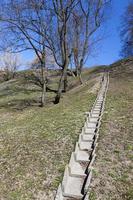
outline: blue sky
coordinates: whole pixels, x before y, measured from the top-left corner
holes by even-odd
[[[105,31],[103,39],[99,45],[97,50],[94,56],[89,57],[87,62],[85,66],[89,66],[107,64],[107,65],[112,63],[117,60],[120,59],[120,55],[121,43],[119,34],[120,32],[121,17],[130,1],[131,0],[112,0],[111,6],[109,11],[108,16],[109,16],[106,22],[106,24],[104,24],[104,29]]]
[[[103,30],[101,30],[102,34],[104,30],[104,35],[102,40],[97,46],[96,50],[88,59],[85,65],[89,67],[97,65],[106,65],[110,64],[119,59],[120,59],[120,55],[119,55],[121,47],[121,44],[119,34],[120,25],[121,21],[121,17],[123,14],[128,4],[131,0],[112,0],[112,2],[110,8],[108,9],[107,18],[108,18],[103,27]],[[33,54],[32,53],[27,51],[22,54],[22,59],[24,62],[25,63],[32,60],[33,56]],[[97,34],[101,34],[100,32]]]

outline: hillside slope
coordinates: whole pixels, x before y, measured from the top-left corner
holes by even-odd
[[[0,171],[1,175],[0,190],[0,196],[2,200],[53,200],[58,185],[61,181],[65,166],[67,164],[82,127],[85,117],[84,112],[90,109],[96,97],[99,84],[104,67],[91,69],[84,72],[84,79],[87,83],[82,86],[77,86],[77,80],[70,77],[70,83],[69,87],[73,88],[62,97],[60,105],[52,105],[52,100],[55,94],[48,93],[47,98],[47,106],[43,108],[38,107],[38,98],[41,90],[33,85],[25,83],[20,79],[12,80],[8,82],[0,84],[0,126],[1,152],[1,160]],[[133,93],[132,95],[133,87],[132,83],[133,77],[133,59],[128,59],[114,64],[107,68],[110,72],[110,82],[107,96],[105,112],[102,122],[100,133],[99,144],[97,152],[97,157],[94,168],[92,187],[90,198],[92,200],[96,200],[100,199],[105,200],[129,200],[133,199],[133,193],[131,185],[131,172],[132,168],[131,164],[132,154],[132,118],[133,112],[132,107]]]
[[[133,200],[133,164],[132,166],[133,158],[133,104],[133,59],[128,59],[126,60],[120,61],[110,66],[110,81],[107,96],[105,110],[100,131],[100,135],[99,144],[97,152],[97,156],[94,167],[92,186],[90,197],[91,200]]]
[[[37,97],[39,93],[38,89],[32,85],[22,84],[19,79],[0,84],[0,127],[1,149],[1,162],[0,171],[1,175],[0,192],[1,199],[6,200],[32,200],[34,199],[39,200],[43,199],[48,200],[53,200],[55,193],[64,171],[65,166],[68,162],[70,156],[82,126],[85,117],[84,112],[88,109],[90,109],[95,98],[101,77],[101,73],[94,73],[89,70],[85,74],[88,80],[85,85],[74,88],[64,95],[60,104],[54,105],[48,102],[46,108],[41,108],[35,105],[33,100]],[[51,94],[48,94],[48,101],[52,98]],[[32,102],[32,104],[28,104],[28,102]]]

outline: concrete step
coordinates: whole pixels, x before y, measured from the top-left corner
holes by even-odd
[[[84,134],[89,134],[94,135],[95,133],[96,128],[85,128],[84,130]]]
[[[91,154],[91,151],[83,150],[80,149],[78,142],[76,144],[74,155],[75,154],[76,161],[81,162],[89,163],[89,158]]]
[[[76,141],[75,152],[75,153],[79,153],[79,152],[83,153],[84,152],[88,154],[85,154],[89,156],[87,157],[90,157],[92,151],[92,147],[91,149],[93,142],[79,142],[81,143],[77,142]]]
[[[99,97],[96,102],[98,103],[102,103],[103,101],[103,99],[100,100]]]
[[[97,124],[98,123],[89,122],[85,124],[87,125],[87,128],[96,128]]]
[[[95,104],[94,108],[95,107],[101,108],[102,106],[102,104],[98,105],[100,104]]]
[[[99,107],[95,106],[94,108],[93,106],[93,110],[99,111],[103,108],[101,107]]]
[[[92,113],[89,115],[93,118],[99,118],[100,114],[99,113],[97,114]]]
[[[96,114],[100,114],[100,111],[98,111],[94,109],[93,109],[91,113]]]
[[[92,151],[92,142],[84,141],[85,142],[80,142],[79,145],[79,149],[83,151]]]
[[[101,101],[105,100],[104,99],[103,97],[100,97],[96,100]]]
[[[89,120],[90,122],[97,123],[99,121],[99,117],[90,117]]]
[[[76,161],[75,154],[73,153],[72,152],[69,164],[69,171],[71,176],[80,177],[84,177],[85,179],[86,175],[85,172],[87,165],[85,165],[82,163]]]
[[[90,134],[80,134],[79,137],[79,142],[84,141],[92,142],[94,138],[94,135]]]
[[[102,110],[99,108],[95,108],[95,107],[91,110],[94,111],[100,112]]]
[[[102,101],[98,102],[100,101],[96,101],[95,105],[100,106],[102,106]]]
[[[94,107],[99,108],[101,108],[102,105],[98,105],[96,103]]]
[[[102,107],[101,103],[100,105],[95,104],[93,107],[100,108]]]
[[[84,197],[83,196],[81,193],[83,185],[85,178],[75,177],[71,176],[69,173],[68,167],[66,167],[62,183],[62,192],[64,197],[68,197],[78,199],[76,200],[80,200]]]
[[[85,151],[80,151],[75,154],[76,158],[76,161],[86,163],[88,164],[89,162],[89,157],[87,152]]]

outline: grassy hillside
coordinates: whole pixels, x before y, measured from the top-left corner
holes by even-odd
[[[1,149],[1,165],[0,170],[1,176],[0,195],[3,200],[24,200],[43,199],[48,200],[53,199],[55,192],[62,177],[66,163],[67,163],[76,142],[84,120],[84,112],[90,109],[95,98],[98,87],[99,87],[100,73],[93,73],[93,70],[87,70],[83,75],[85,80],[87,81],[85,85],[74,88],[64,95],[59,105],[54,105],[50,102],[54,95],[48,92],[47,99],[47,106],[43,108],[38,107],[35,100],[40,93],[39,88],[27,83],[25,84],[21,78],[0,84],[0,127]],[[76,85],[77,80],[72,78],[71,77],[70,84],[72,85]]]
[[[45,108],[40,108],[38,105],[40,94],[40,89],[29,83],[25,83],[21,78],[0,84],[0,128],[1,150],[1,162],[0,171],[1,175],[0,192],[0,196],[2,200],[53,200],[58,185],[62,178],[65,166],[68,162],[69,158],[82,127],[84,119],[84,112],[90,109],[96,97],[98,87],[101,73],[105,66],[100,68],[96,68],[84,71],[83,77],[86,82],[83,86],[78,86],[78,80],[69,76],[69,92],[64,94],[60,104],[54,106],[52,102],[55,94],[51,93],[47,93],[47,104]],[[108,69],[110,69],[110,82],[107,96],[105,112],[103,118],[100,133],[99,145],[97,151],[97,157],[94,168],[91,196],[91,200],[95,200],[99,199],[106,200],[133,200],[132,181],[132,177],[131,173],[132,167],[131,163],[132,159],[132,119],[133,111],[132,107],[133,93],[133,87],[132,83],[133,77],[133,63],[132,58],[112,64]],[[55,79],[57,81],[59,77],[55,77],[54,81],[51,85],[53,88],[56,87]]]
[[[133,104],[133,59],[126,60],[120,61],[111,65],[109,89],[107,95],[105,112],[103,117],[102,124],[100,131],[100,135],[99,144],[97,152],[97,158],[94,167],[94,171],[91,194],[91,200],[117,200],[133,200],[133,164],[132,166],[133,158]]]

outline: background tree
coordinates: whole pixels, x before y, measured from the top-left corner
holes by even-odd
[[[64,91],[66,90],[67,84],[67,71],[69,63],[70,53],[69,46],[67,38],[68,32],[67,28],[70,17],[72,10],[77,4],[78,0],[52,0],[48,1],[44,0],[13,0],[15,1],[10,0],[6,1],[2,0],[4,1],[0,2],[2,9],[0,13],[1,27],[2,31],[8,31],[9,37],[4,38],[4,43],[1,44],[2,49],[6,43],[6,48],[10,47],[13,51],[18,52],[26,50],[33,50],[37,57],[40,63],[42,86],[42,92],[41,103],[42,107],[45,104],[46,96],[47,79],[46,74],[46,58],[45,60],[46,52],[46,47],[49,48],[53,55],[56,63],[61,69],[61,77],[59,83],[57,94],[55,98],[55,103],[58,103],[60,100],[63,84],[64,82]]]
[[[90,53],[91,46],[95,37],[94,37],[96,32],[104,22],[104,12],[106,9],[106,7],[110,1],[100,0],[93,0],[95,1],[90,0],[86,1],[87,0],[80,0],[78,5],[73,12],[72,19],[73,29],[72,27],[73,43],[73,58],[76,69],[76,75],[78,76],[81,83],[83,82],[81,77],[81,73],[86,60],[86,59]]]
[[[27,50],[32,50],[38,58],[40,62],[41,80],[42,89],[41,102],[41,106],[44,106],[46,99],[46,86],[47,82],[46,73],[45,49],[46,47],[45,38],[45,34],[47,26],[48,23],[45,20],[45,13],[47,9],[46,6],[46,1],[40,0],[13,0],[15,1],[10,0],[6,1],[3,0],[0,4],[1,8],[0,12],[1,30],[2,33],[7,32],[7,34],[2,34],[5,35],[5,36],[2,41],[0,46],[2,50],[8,48],[10,48],[12,52],[19,52]]]
[[[42,83],[41,68],[41,64],[39,59],[37,58],[39,57],[36,57],[32,60],[33,61],[28,64],[30,73],[25,74],[25,78],[28,82],[29,81],[34,84],[42,88]],[[46,47],[45,54],[46,52],[45,56],[45,60],[47,64],[47,67],[45,72],[46,74],[46,80],[47,82],[46,87],[46,91],[55,92],[55,93],[58,91],[49,87],[49,82],[52,83],[51,77],[57,76],[56,75],[56,68],[58,71],[58,66],[57,66],[51,53],[49,49],[47,48]]]
[[[7,81],[11,79],[15,78],[16,73],[20,66],[21,66],[21,62],[20,57],[18,54],[8,53],[10,52],[7,52],[3,53],[0,57],[0,64],[1,68],[4,72],[4,80]]]
[[[68,28],[69,26],[70,21],[72,12],[74,8],[78,5],[79,1],[77,0],[52,0],[52,9],[48,9],[50,10],[49,16],[53,16],[51,18],[51,23],[49,27],[48,26],[47,37],[47,41],[50,49],[52,53],[56,63],[59,67],[61,70],[61,76],[59,82],[57,94],[55,98],[55,104],[59,103],[61,96],[62,91],[66,92],[67,86],[67,72],[70,61],[71,54],[72,52],[72,48],[71,44],[69,40],[69,33],[70,29]]]
[[[108,1],[106,0],[51,0],[3,0],[0,4],[1,8],[0,13],[0,17],[1,27],[0,31],[3,35],[3,39],[0,43],[1,49],[10,48],[14,52],[19,52],[27,50],[33,50],[38,60],[39,66],[39,70],[40,76],[39,80],[41,84],[42,91],[41,100],[41,104],[43,107],[46,101],[47,81],[47,68],[46,49],[49,49],[54,61],[59,68],[60,74],[60,78],[58,86],[57,92],[54,103],[57,104],[60,100],[62,92],[66,92],[68,83],[67,77],[68,71],[70,64],[70,60],[73,59],[76,66],[76,71],[82,83],[81,75],[82,69],[88,54],[91,42],[90,43],[92,37],[96,31],[100,26],[103,20],[105,6]]]
[[[123,18],[122,16],[121,32],[120,34],[121,38],[122,46],[121,53],[122,57],[126,57],[133,56],[133,2],[130,2],[125,12]]]

